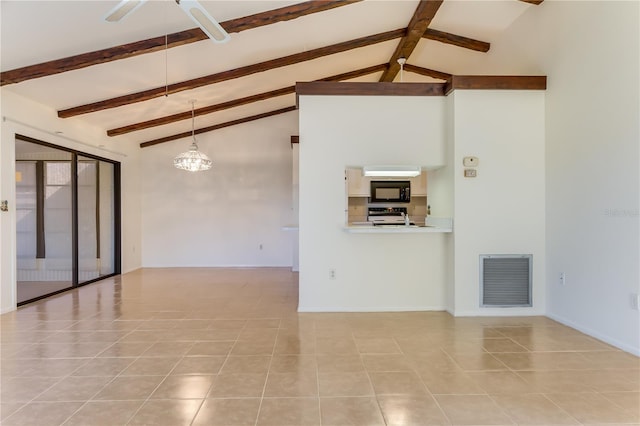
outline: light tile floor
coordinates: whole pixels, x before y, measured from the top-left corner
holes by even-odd
[[[283,268],[262,269],[144,269],[31,304],[1,317],[1,417],[3,425],[172,425],[367,425],[429,425],[433,424],[494,425],[640,424],[640,359],[544,317],[455,318],[444,312],[297,314],[297,275]]]

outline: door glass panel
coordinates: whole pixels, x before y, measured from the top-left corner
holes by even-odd
[[[80,283],[92,280],[115,272],[114,263],[114,188],[114,169],[111,163],[83,157],[78,157],[78,244],[79,268],[78,275]]]
[[[34,263],[37,255],[37,242],[36,238],[37,218],[37,214],[36,161],[18,161],[16,164],[16,185],[17,221],[16,225],[17,237],[17,255],[19,260],[29,259]]]
[[[72,154],[61,150],[16,139],[16,206],[17,214],[16,233],[17,253],[17,299],[18,303],[46,295],[73,286],[72,233],[71,162]]]

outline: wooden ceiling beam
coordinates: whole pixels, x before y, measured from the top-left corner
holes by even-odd
[[[290,86],[253,95],[196,109],[194,111],[194,116],[204,115],[227,109],[281,96],[295,92],[295,86]],[[192,111],[186,111],[146,121],[108,130],[107,135],[112,137],[146,129],[164,125],[192,118]]]
[[[482,52],[487,52],[490,48],[490,43],[485,42],[466,37],[453,34],[428,28],[427,29],[422,37],[424,38],[472,50]]]
[[[275,110],[230,121],[198,129],[195,129],[194,134],[201,134],[219,129],[236,125],[272,116],[277,115],[296,110],[296,105]],[[193,132],[189,131],[145,142],[139,144],[141,148],[143,148],[158,144],[167,142],[178,139],[190,137]]]
[[[335,82],[302,82],[296,84],[296,96],[312,96],[316,95],[323,96],[446,96],[453,90],[546,90],[547,76],[509,76],[493,75],[489,76],[475,75],[458,76],[453,75],[449,81],[440,83],[404,83],[400,84],[391,82],[377,83]]]
[[[376,82],[372,83],[366,82],[302,82],[296,84],[296,96],[311,96],[315,95],[328,96],[444,96],[446,83],[408,83],[398,84],[390,82]]]
[[[295,85],[291,86],[269,91],[200,108],[194,110],[194,115],[199,116],[208,114],[227,109],[252,103],[284,95],[295,93]],[[189,119],[193,116],[191,111],[187,111],[154,119],[113,129],[107,131],[107,136],[116,136],[136,131],[168,124],[179,121]],[[337,81],[346,80],[386,70],[387,64],[380,64],[369,67],[345,73],[338,74],[320,79],[317,81]]]
[[[442,4],[443,0],[421,0],[416,10],[409,23],[406,34],[401,40],[389,61],[389,67],[385,73],[384,72],[379,82],[392,82],[400,70],[400,66],[397,62],[399,58],[403,58],[408,59],[420,40],[424,35],[433,18]]]
[[[154,52],[187,44],[207,39],[206,35],[198,28],[187,30],[170,34],[161,36],[73,56],[11,70],[0,73],[0,86],[6,85],[65,72]],[[320,0],[305,2],[223,22],[220,25],[229,33],[235,33],[279,22],[291,20],[304,16],[359,2],[360,0],[337,0],[333,1]]]
[[[404,64],[404,70],[410,72],[438,79],[444,80],[448,80],[453,76],[450,74],[438,71],[409,64]]]
[[[547,76],[508,76],[492,75],[488,76],[476,75],[454,75],[446,84],[445,94],[449,94],[453,90],[459,89],[464,90],[546,90],[547,84]]]
[[[286,56],[210,75],[144,91],[125,95],[101,101],[58,111],[58,117],[67,118],[79,115],[108,109],[144,101],[163,96],[167,93],[175,93],[246,76],[322,57],[403,37],[406,33],[406,28],[399,29],[351,40],[344,42]]]

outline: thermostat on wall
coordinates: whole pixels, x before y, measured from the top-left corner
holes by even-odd
[[[478,164],[479,160],[477,157],[473,156],[468,156],[463,158],[463,165],[466,167],[476,167]]]

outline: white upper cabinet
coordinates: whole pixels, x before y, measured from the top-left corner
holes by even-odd
[[[370,181],[377,178],[364,177],[361,168],[346,168],[347,192],[348,197],[370,197]],[[419,176],[410,178],[396,179],[397,180],[409,180],[411,184],[411,196],[419,197],[420,196],[427,196],[427,173],[423,171]],[[386,178],[378,178],[378,180],[389,180]]]
[[[418,176],[410,178],[409,179],[411,183],[411,197],[420,196],[427,196],[427,173],[423,170],[422,173]]]
[[[348,196],[353,197],[370,197],[370,178],[363,176],[361,168],[346,168],[347,184],[347,188]]]

